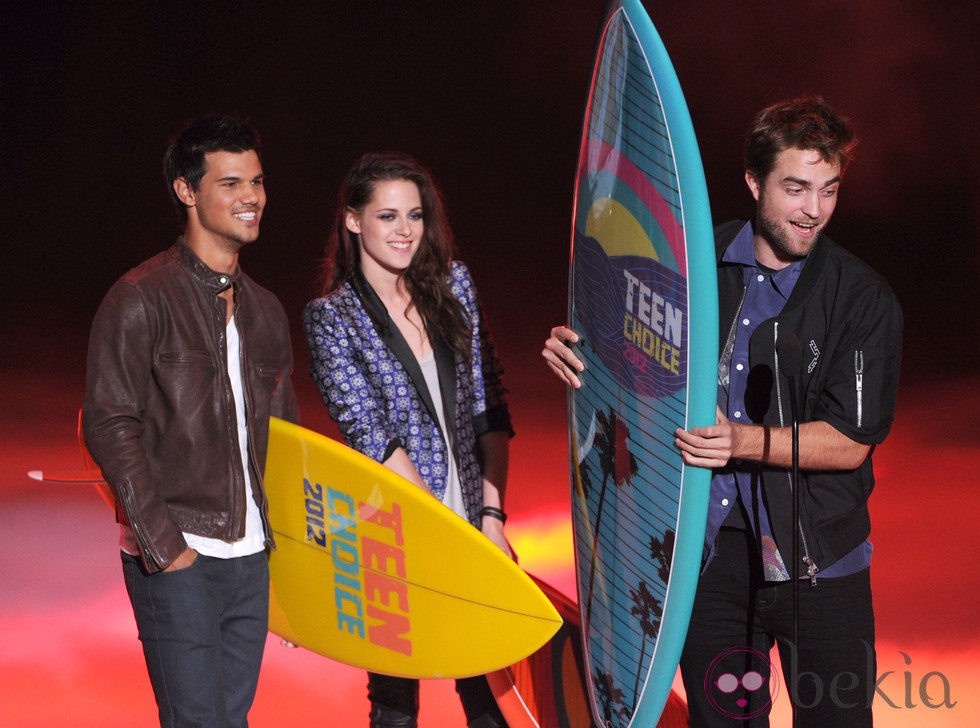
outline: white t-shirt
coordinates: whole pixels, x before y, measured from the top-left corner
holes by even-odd
[[[436,412],[448,455],[446,488],[442,502],[460,516],[467,520],[465,504],[463,500],[461,485],[455,457],[445,437],[447,430],[436,362],[431,351],[426,358],[418,360]]]
[[[248,463],[248,435],[243,388],[239,334],[233,316],[226,326],[227,355],[227,367],[235,402],[239,448],[245,481],[246,525],[244,538],[231,542],[185,533],[184,537],[190,547],[202,554],[218,558],[232,558],[250,555],[265,549],[264,531],[259,509],[252,494]]]

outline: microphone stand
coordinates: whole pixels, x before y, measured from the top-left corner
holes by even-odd
[[[798,656],[799,644],[798,640],[799,630],[800,602],[800,504],[801,500],[799,484],[799,427],[798,394],[795,376],[788,376],[791,408],[791,438],[792,442],[791,459],[792,506],[793,532],[791,577],[792,581],[792,633],[793,649]],[[792,724],[794,728],[798,727],[798,695],[793,697],[792,693],[799,691],[798,675],[794,674],[791,693],[792,715]]]
[[[791,467],[790,472],[792,495],[792,511],[793,531],[790,575],[792,582],[792,636],[793,650],[798,656],[798,645],[800,610],[800,523],[801,497],[799,483],[799,445],[800,395],[798,387],[798,374],[802,365],[802,349],[799,341],[792,331],[779,332],[777,323],[774,332],[777,370],[782,368],[782,372],[787,381],[789,391],[791,418]],[[798,725],[798,695],[794,695],[798,690],[798,676],[793,673],[790,693],[794,728]]]

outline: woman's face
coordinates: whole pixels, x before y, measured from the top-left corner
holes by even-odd
[[[380,181],[375,185],[373,197],[360,211],[349,209],[346,214],[346,225],[349,231],[358,235],[358,242],[362,272],[370,281],[372,273],[377,274],[389,273],[399,275],[407,268],[422,242],[424,230],[424,216],[419,190],[416,184],[408,180],[398,179]]]

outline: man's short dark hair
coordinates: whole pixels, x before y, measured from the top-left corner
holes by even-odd
[[[253,150],[261,156],[260,141],[257,131],[244,119],[228,115],[214,115],[191,121],[175,136],[167,150],[164,159],[164,173],[171,197],[185,222],[187,218],[186,207],[177,196],[173,188],[174,181],[183,177],[194,191],[198,189],[201,180],[206,172],[205,155],[212,152],[225,151],[238,153]]]
[[[755,117],[745,137],[744,152],[745,169],[761,182],[765,179],[775,166],[775,158],[784,150],[791,148],[818,151],[825,162],[839,165],[842,174],[850,161],[856,141],[849,121],[838,114],[819,96],[809,96],[778,103],[765,108]]]

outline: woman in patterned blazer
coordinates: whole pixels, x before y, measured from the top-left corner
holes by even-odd
[[[507,553],[511,553],[503,531],[509,436],[513,435],[498,363],[481,315],[473,282],[464,264],[452,260],[452,237],[440,195],[427,169],[410,156],[399,153],[369,153],[359,159],[347,175],[340,192],[336,223],[327,246],[324,295],[305,306],[304,320],[313,376],[348,445],[380,462],[432,494],[481,531]],[[418,681],[370,673],[371,728],[417,726]],[[506,726],[483,676],[456,681],[469,727]]]

